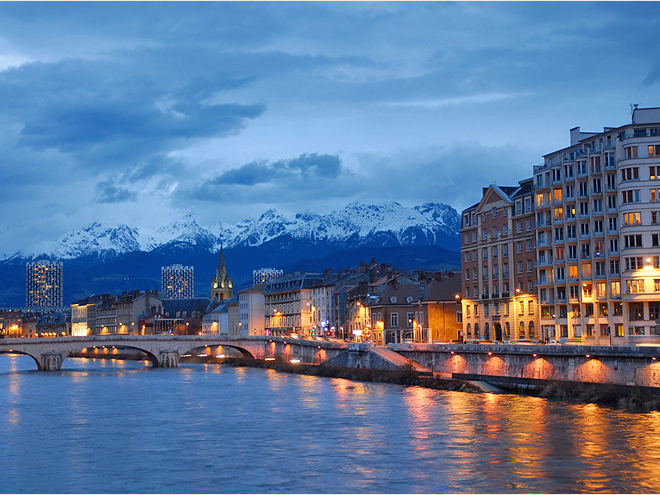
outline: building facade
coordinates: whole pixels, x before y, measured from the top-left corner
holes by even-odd
[[[484,189],[481,201],[462,212],[461,241],[461,258],[463,285],[462,296],[463,334],[466,340],[485,340],[508,341],[533,340],[539,338],[539,326],[536,290],[535,243],[535,227],[532,178],[518,182],[518,186],[500,186],[492,185]]]
[[[257,335],[265,335],[265,299],[264,295],[265,285],[260,285],[238,292],[240,336]]]
[[[63,263],[61,262],[46,260],[40,260],[26,263],[26,303],[27,307],[62,307],[63,303]]]
[[[175,264],[165,267],[161,267],[161,279],[162,295],[163,299],[175,299],[179,298],[186,299],[190,299],[194,298],[194,266],[184,266],[180,264]]]
[[[257,270],[253,270],[253,286],[257,286],[262,285],[269,283],[279,277],[283,276],[284,274],[283,270],[271,268],[262,268]]]
[[[321,283],[323,278],[320,274],[314,273],[295,274],[278,278],[267,284],[264,294],[265,300],[265,330],[267,334],[276,336],[296,334],[300,336],[311,336],[313,332],[312,301],[311,296],[313,287]]]
[[[582,132],[578,126],[570,131],[570,146],[546,155],[543,164],[534,168],[535,198],[538,220],[542,220],[537,229],[537,252],[541,325],[546,333],[561,339],[577,340],[588,344],[607,345],[650,341],[660,334],[657,326],[660,310],[660,108],[638,108],[634,107],[631,123],[617,128],[604,128],[602,132]]]

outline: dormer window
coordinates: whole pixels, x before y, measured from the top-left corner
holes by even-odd
[[[407,304],[408,302],[409,304],[412,303],[413,299],[413,297],[410,296],[406,297]]]
[[[396,304],[397,300],[397,297],[396,296],[392,296],[390,297],[390,301],[392,304]]]

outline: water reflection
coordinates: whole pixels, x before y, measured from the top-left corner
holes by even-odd
[[[64,492],[273,493],[277,492],[332,493],[363,492],[391,493],[514,492],[653,492],[660,482],[660,413],[637,414],[590,405],[574,405],[528,397],[436,391],[421,388],[294,375],[267,370],[188,364],[168,369],[151,369],[148,362],[71,359],[61,372],[36,372],[22,356],[0,356],[0,413],[6,420],[0,424],[1,492]],[[40,476],[32,476],[34,466],[39,465]]]

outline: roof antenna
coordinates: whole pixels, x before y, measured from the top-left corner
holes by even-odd
[[[635,123],[634,114],[635,110],[637,110],[639,105],[631,103],[630,105],[631,113],[631,123],[633,124]]]

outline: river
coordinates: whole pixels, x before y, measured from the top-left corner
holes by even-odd
[[[530,397],[438,391],[421,388],[284,374],[269,370],[198,364],[183,365],[178,368],[152,369],[145,362],[67,359],[61,372],[38,372],[33,361],[26,356],[0,355],[0,487],[2,493],[477,493],[660,492],[660,413],[630,413],[591,405],[576,405]]]

